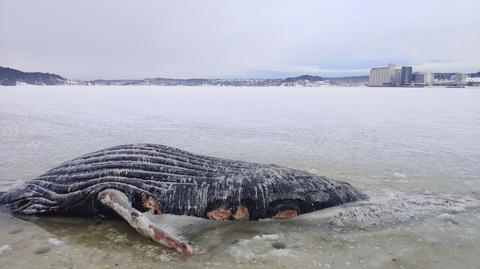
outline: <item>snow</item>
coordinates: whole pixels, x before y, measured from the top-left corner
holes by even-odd
[[[382,226],[390,226],[399,223],[425,219],[439,213],[437,217],[444,220],[448,220],[453,219],[454,214],[464,212],[469,209],[478,209],[480,206],[480,201],[471,197],[446,195],[442,196],[438,195],[425,195],[404,193],[387,189],[380,189],[378,190],[372,190],[368,193],[371,198],[367,201],[362,201],[331,208],[298,217],[313,220],[325,219],[325,221],[333,225],[341,227],[357,227],[368,228]]]
[[[50,238],[46,241],[49,243],[53,245],[54,246],[59,246],[65,244],[65,242],[61,240],[60,240],[57,238]]]
[[[3,254],[8,252],[11,251],[11,246],[8,244],[4,244],[6,245],[0,245],[0,254]]]
[[[0,88],[0,188],[36,177],[61,163],[86,153],[121,144],[138,143],[159,143],[210,156],[287,166],[346,181],[368,192],[372,200],[301,216],[286,221],[232,222],[218,222],[167,215],[152,218],[155,222],[172,226],[193,244],[196,255],[185,261],[173,256],[170,269],[181,263],[185,268],[199,268],[208,262],[226,267],[292,267],[313,268],[317,265],[339,267],[349,262],[349,268],[373,267],[472,268],[477,267],[480,242],[478,230],[480,221],[478,205],[480,189],[479,179],[480,139],[480,88],[455,89],[435,88],[414,89],[321,87],[315,88],[115,87],[49,87],[19,86]],[[133,252],[131,245],[154,249],[156,255],[163,250],[137,236],[122,222],[108,222],[82,229],[81,220],[70,220],[79,224],[69,227],[70,237],[57,224],[45,225],[49,232],[42,240],[53,237],[69,243],[61,246],[66,256],[74,258],[77,252],[99,262],[113,250],[100,243],[104,240],[88,232],[104,225],[130,235],[126,237],[129,244],[115,246],[119,261],[134,267],[158,266],[159,260],[139,259],[140,253]],[[16,249],[1,255],[5,260],[15,253],[30,260],[34,247],[18,247],[21,243],[2,241],[1,249]],[[1,237],[10,240],[15,236],[8,233],[13,227],[8,217],[2,217]],[[26,229],[15,235],[23,242],[39,231]],[[271,244],[278,241],[286,244],[286,249],[274,249]],[[48,261],[62,261],[51,252]],[[82,237],[76,245],[71,237]],[[86,267],[75,262],[74,267]]]
[[[466,80],[466,82],[480,82],[480,77],[467,77]]]
[[[278,239],[283,238],[283,234],[265,234],[263,235],[258,235],[253,237],[252,239],[255,240],[274,240]]]
[[[480,126],[478,118],[478,89],[439,89],[345,88],[340,87],[302,88],[131,87],[22,87],[0,88],[0,117],[2,141],[0,151],[3,163],[0,167],[1,181],[31,178],[65,161],[89,152],[120,144],[149,142],[169,145],[205,155],[257,162],[272,163],[313,171],[319,174],[348,178],[360,183],[392,179],[394,171],[400,171],[419,188],[425,188],[438,179],[444,183],[431,188],[432,192],[465,191],[465,184],[476,179],[480,169],[473,160],[478,159]],[[28,170],[23,163],[29,163]]]

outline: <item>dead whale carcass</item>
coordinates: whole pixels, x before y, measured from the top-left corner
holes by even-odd
[[[136,144],[112,147],[88,154],[64,163],[33,180],[29,180],[17,188],[0,194],[0,205],[16,213],[24,214],[82,216],[121,216],[133,227],[142,234],[164,245],[185,254],[191,254],[191,247],[149,220],[143,212],[148,211],[154,214],[168,213],[178,215],[186,215],[212,219],[258,220],[264,218],[286,218],[345,203],[366,199],[367,195],[348,183],[335,180],[303,171],[277,166],[222,159],[194,154],[178,149],[158,144]]]

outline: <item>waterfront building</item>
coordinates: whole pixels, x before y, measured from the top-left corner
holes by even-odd
[[[421,84],[425,83],[425,73],[421,72],[414,72],[412,76],[412,79],[413,83],[418,84],[422,83]]]
[[[414,72],[412,76],[412,82],[415,84],[421,84],[431,86],[433,85],[433,74],[429,73],[419,72]]]
[[[401,69],[401,85],[407,85],[411,84],[412,80],[412,67],[410,66],[403,66]]]
[[[400,86],[401,84],[401,69],[395,69],[395,86]]]
[[[465,82],[466,78],[466,74],[458,73],[457,72],[454,76],[454,81],[457,83],[461,83]]]
[[[368,86],[373,87],[388,86],[392,86],[395,82],[395,65],[389,63],[388,67],[374,68],[371,69],[369,79]]]
[[[464,85],[468,75],[460,73],[438,73],[414,72],[412,66],[403,66],[399,69],[395,69],[395,64],[390,64],[386,67],[377,67],[370,70],[369,80],[367,85],[370,87],[414,87],[433,86],[435,81],[435,85],[443,84],[447,85],[449,83],[453,85]],[[443,82],[441,80],[449,80]]]
[[[431,73],[425,73],[424,76],[424,83],[429,86],[432,86],[433,84],[433,74]]]

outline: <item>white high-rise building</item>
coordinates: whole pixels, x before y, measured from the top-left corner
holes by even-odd
[[[424,83],[429,86],[432,86],[433,84],[433,74],[431,73],[425,73],[424,79]]]
[[[395,83],[395,65],[389,63],[388,67],[376,68],[372,68],[370,72],[369,81],[368,86],[373,87],[385,86],[389,86]]]
[[[461,83],[465,81],[466,79],[466,74],[458,73],[456,73],[453,78],[454,78],[455,82],[457,83]]]

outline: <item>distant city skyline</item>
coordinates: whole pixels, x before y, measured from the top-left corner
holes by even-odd
[[[60,0],[28,1],[14,1],[0,0],[0,65],[26,71],[35,71],[56,73],[69,78],[86,80],[101,79],[138,79],[150,77],[193,78],[276,78],[307,74],[329,77],[368,75],[370,68],[392,63],[402,66],[411,66],[418,72],[477,72],[480,68],[480,18],[476,13],[480,8],[480,2],[475,0],[452,1],[448,0],[403,1],[401,5],[383,1],[294,1],[209,1],[91,1],[69,2]]]

